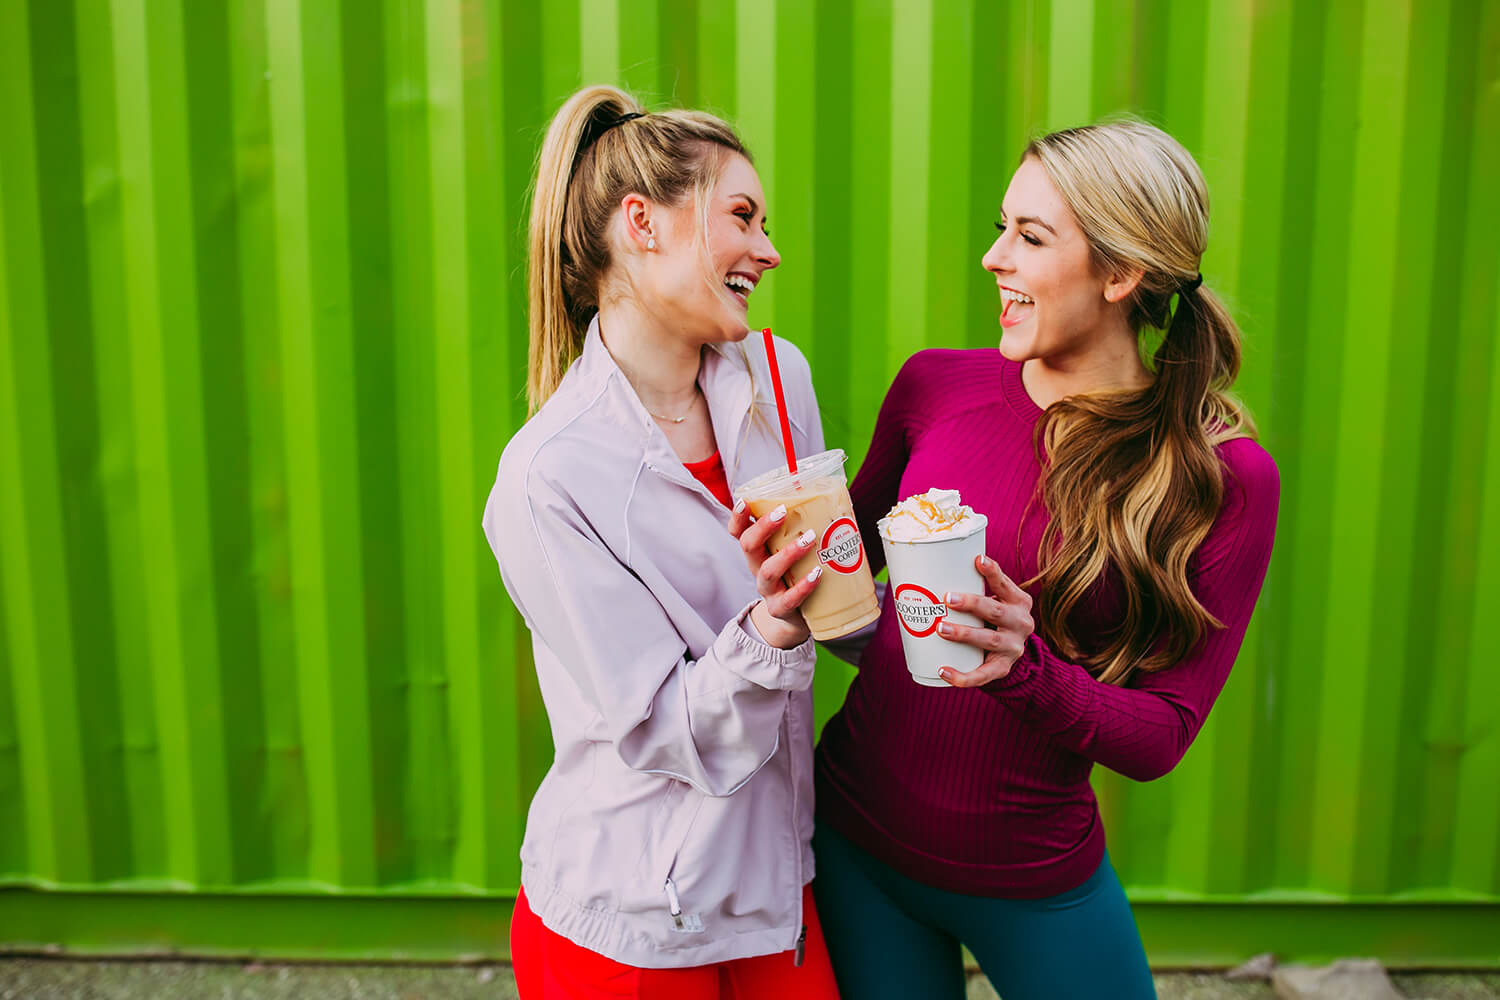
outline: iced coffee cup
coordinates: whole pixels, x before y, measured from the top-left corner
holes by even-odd
[[[797,459],[797,473],[789,474],[785,465],[745,483],[736,492],[736,498],[745,500],[750,514],[758,519],[785,503],[787,516],[768,543],[773,554],[811,528],[817,538],[813,549],[795,563],[786,578],[792,582],[804,577],[821,563],[825,573],[801,608],[814,639],[834,639],[848,634],[879,618],[880,608],[874,590],[873,580],[846,486],[843,450],[836,449]]]
[[[890,583],[889,598],[895,605],[905,660],[913,678],[919,685],[950,687],[937,673],[945,665],[964,672],[979,667],[985,654],[979,648],[944,638],[936,632],[941,621],[981,628],[985,624],[973,615],[947,608],[944,595],[951,592],[983,594],[986,586],[974,563],[985,550],[986,517],[961,504],[958,491],[934,489],[908,498],[895,506],[877,525],[886,557]]]

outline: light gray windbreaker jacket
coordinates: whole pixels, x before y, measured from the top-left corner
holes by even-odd
[[[637,967],[686,967],[793,949],[802,927],[801,889],[812,877],[812,641],[787,652],[764,644],[743,621],[757,599],[754,579],[727,528],[729,513],[684,467],[605,348],[595,318],[582,352],[546,405],[511,439],[503,454],[482,522],[506,586],[532,633],[535,664],[555,743],[555,759],[531,805],[521,852],[522,882],[531,907],[548,928],[597,953]],[[700,378],[731,487],[783,462],[769,372],[760,336],[705,350]],[[820,421],[806,361],[793,345],[778,339],[777,352],[796,448],[803,455],[824,449]]]

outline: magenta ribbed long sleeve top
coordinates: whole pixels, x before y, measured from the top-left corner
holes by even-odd
[[[905,667],[894,608],[888,601],[843,706],[825,727],[816,755],[817,819],[909,877],[940,889],[979,895],[1034,899],[1066,891],[1086,881],[1101,861],[1106,840],[1088,777],[1095,761],[1142,782],[1167,774],[1188,749],[1228,677],[1264,578],[1272,547],[1279,494],[1278,470],[1269,455],[1250,439],[1236,439],[1218,447],[1226,475],[1222,510],[1189,566],[1196,598],[1227,627],[1211,631],[1185,659],[1167,670],[1136,675],[1125,687],[1106,685],[1055,653],[1044,634],[1034,634],[1008,676],[981,689],[928,688],[913,683]],[[964,502],[989,517],[985,549],[1018,584],[1036,575],[1038,543],[1049,516],[1035,494],[1040,470],[1033,441],[1041,411],[1022,386],[1021,366],[992,350],[924,350],[905,363],[882,405],[870,450],[850,490],[873,570],[885,565],[875,523],[897,500],[933,488],[959,489]],[[1117,584],[1105,577],[1075,620],[1082,629],[1102,629],[1118,619],[1123,600]]]

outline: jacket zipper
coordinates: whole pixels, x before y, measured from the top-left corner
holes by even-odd
[[[799,918],[806,917],[802,912],[801,848],[798,836],[799,778],[796,761],[796,737],[793,731],[793,696],[789,692],[786,717],[789,771],[791,776],[793,789],[791,822],[793,829],[792,840],[796,850],[795,865],[797,876],[794,883]],[[799,919],[800,931],[794,947],[794,966],[800,967],[803,963],[807,930],[805,921]]]

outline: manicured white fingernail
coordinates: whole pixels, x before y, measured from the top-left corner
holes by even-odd
[[[943,599],[943,603],[949,607],[953,607],[954,603],[954,594],[951,592],[945,592]]]
[[[742,498],[736,502],[733,508],[733,512],[737,514],[742,513],[746,507],[746,501]]]
[[[808,574],[807,578],[808,582],[813,582],[819,579],[823,572],[823,567],[819,564]]]
[[[947,636],[952,635],[954,631],[953,626],[944,621],[939,623],[938,628],[938,632],[942,635]]]
[[[775,522],[779,522],[785,518],[787,514],[787,507],[783,504],[777,506],[768,516],[769,520]]]
[[[810,529],[803,532],[797,539],[798,546],[806,546],[812,543],[816,537],[815,532]]]

